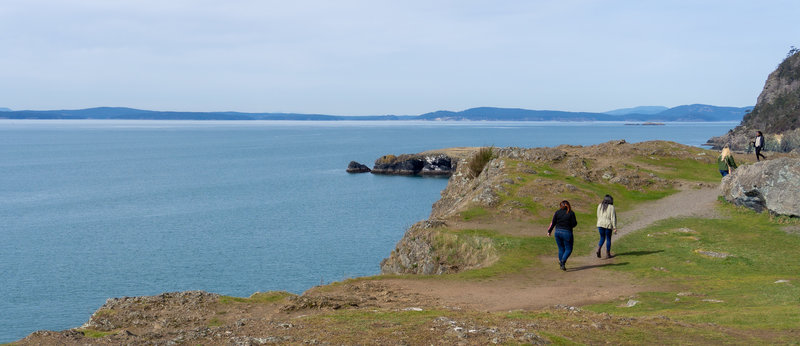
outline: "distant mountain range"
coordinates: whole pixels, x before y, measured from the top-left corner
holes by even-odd
[[[0,107],[0,118],[13,119],[135,119],[158,120],[323,120],[327,121],[348,120],[418,120],[441,121],[652,121],[668,122],[673,121],[741,121],[743,117],[753,107],[722,107],[698,104],[669,108],[661,106],[645,106],[615,110],[602,113],[586,112],[575,112],[510,108],[479,107],[457,112],[449,111],[439,111],[416,115],[343,116],[319,114],[219,112],[189,112],[155,111],[118,107],[104,107],[74,110],[28,110],[16,111]]]

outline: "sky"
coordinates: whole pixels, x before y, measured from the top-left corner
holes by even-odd
[[[800,46],[800,1],[681,0],[677,1],[540,1],[406,0],[402,1],[300,0],[1,0],[0,5],[0,108],[45,110],[114,106],[167,111],[221,111],[313,113],[347,115],[415,115],[438,110],[460,110],[483,106],[551,110],[599,112],[644,105],[675,106],[697,103],[739,107],[754,105],[766,79],[793,46]]]

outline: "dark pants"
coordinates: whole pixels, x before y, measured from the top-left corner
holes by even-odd
[[[762,147],[755,147],[755,150],[757,161],[760,161],[759,156],[762,158],[766,159],[766,157],[762,154],[761,153]]]
[[[598,230],[600,235],[600,239],[598,244],[598,248],[602,247],[605,241],[606,245],[607,253],[610,253],[611,241],[612,233],[612,229],[600,227],[598,227]]]
[[[724,177],[728,175],[728,170],[719,170],[719,171],[723,178]]]
[[[574,238],[573,237],[573,232],[568,230],[556,229],[555,232],[555,238],[558,248],[558,258],[561,263],[566,263],[567,259],[571,254],[573,247]]]

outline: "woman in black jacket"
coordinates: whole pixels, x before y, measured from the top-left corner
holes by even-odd
[[[763,135],[761,131],[757,131],[757,135],[752,143],[754,144],[757,161],[761,161],[759,157],[766,159],[766,158],[761,152],[763,148],[765,143]]]
[[[570,203],[566,200],[565,200],[560,203],[559,208],[554,214],[552,221],[547,231],[549,237],[552,233],[553,229],[555,229],[555,238],[558,248],[558,256],[561,270],[566,271],[565,264],[572,251],[574,239],[573,234],[573,229],[577,224],[575,214],[571,209]]]

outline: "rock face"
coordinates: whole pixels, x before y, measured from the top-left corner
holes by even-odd
[[[453,160],[448,156],[443,154],[431,154],[427,155],[417,154],[404,154],[399,156],[391,155],[387,155],[377,159],[371,172],[375,174],[400,175],[427,175],[448,176],[452,174],[455,168],[453,164]]]
[[[765,210],[775,214],[800,217],[800,159],[792,158],[781,158],[779,159],[763,161],[750,165],[743,166],[727,177],[723,178],[721,186],[723,195],[729,202],[761,212]]]
[[[422,175],[451,175],[454,169],[453,160],[449,156],[442,154],[438,154],[436,155],[427,155],[424,157],[425,163],[420,173]]]
[[[363,164],[359,163],[355,161],[351,161],[348,166],[346,170],[346,172],[351,173],[366,173],[371,171],[369,167]]]
[[[448,253],[447,249],[440,244],[453,243],[458,241],[456,236],[437,232],[433,229],[444,225],[443,223],[434,221],[422,221],[412,226],[406,233],[390,256],[381,262],[382,273],[433,275],[458,272],[462,270],[477,267],[487,261],[493,261],[497,256],[490,239],[469,239],[473,242],[480,242],[482,250],[458,254]],[[454,256],[460,256],[457,260]]]
[[[715,149],[720,149],[726,145],[735,150],[745,150],[755,135],[755,131],[760,130],[765,134],[766,150],[788,152],[800,147],[800,52],[793,49],[786,58],[768,77],[761,93],[758,97],[756,105],[751,112],[745,115],[739,126],[722,136],[712,138],[707,142]]]

